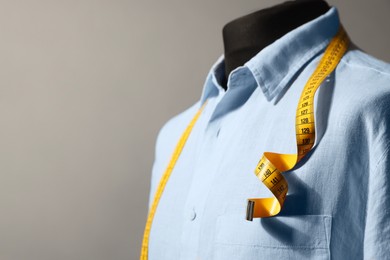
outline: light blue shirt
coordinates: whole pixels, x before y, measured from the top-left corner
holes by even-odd
[[[271,192],[255,177],[254,170],[263,152],[296,153],[295,126],[295,114],[301,91],[321,58],[327,45],[339,28],[339,16],[336,8],[332,7],[327,13],[295,29],[262,50],[243,65],[231,72],[228,78],[228,88],[225,92],[220,83],[224,73],[224,55],[220,56],[211,69],[206,79],[200,100],[165,124],[158,134],[151,182],[150,205],[160,179],[165,170],[180,136],[200,106],[208,99],[208,103],[195,126],[172,173],[158,206],[151,230],[149,246],[149,260],[216,259],[220,260],[239,259],[358,259],[381,260],[390,258],[390,65],[363,52],[352,44],[334,72],[323,83],[315,96],[316,136],[315,146],[293,170],[283,173],[289,184],[289,191],[283,210],[278,216],[250,221],[245,220],[247,198],[271,197]]]

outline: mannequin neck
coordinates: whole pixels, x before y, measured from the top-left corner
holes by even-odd
[[[225,80],[221,83],[226,91],[227,78],[231,71],[240,66],[241,66],[264,48],[290,31],[323,14],[330,9],[329,5],[324,1],[320,0],[300,0],[298,1],[290,1],[265,9],[260,10],[236,19],[226,24],[223,28],[224,56],[225,68]]]

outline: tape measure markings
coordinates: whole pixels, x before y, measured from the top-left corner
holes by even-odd
[[[281,154],[266,152],[263,155],[255,169],[255,174],[274,195],[274,198],[252,198],[248,199],[247,212],[247,220],[253,220],[253,218],[271,217],[277,215],[282,208],[285,200],[288,189],[288,184],[281,172],[290,170],[310,151],[314,144],[315,139],[314,97],[317,90],[326,77],[334,70],[346,51],[349,43],[348,37],[341,24],[338,32],[332,39],[328,45],[322,58],[314,71],[305,85],[303,89],[297,106],[295,123],[297,152],[296,154]]]

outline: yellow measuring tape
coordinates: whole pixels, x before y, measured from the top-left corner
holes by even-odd
[[[148,260],[148,248],[150,232],[152,223],[158,204],[163,192],[167,182],[176,163],[187,140],[194,126],[200,115],[207,103],[207,99],[202,106],[197,112],[185,130],[180,139],[176,147],[169,163],[160,181],[154,197],[154,199],[149,212],[144,232],[140,260]]]
[[[348,47],[349,41],[348,37],[341,25],[339,31],[329,44],[319,64],[305,86],[298,104],[296,119],[296,137],[298,150],[298,154],[281,154],[266,152],[260,160],[254,172],[258,177],[267,187],[274,194],[275,198],[254,198],[248,199],[247,214],[247,219],[251,220],[254,218],[274,216],[279,213],[285,200],[288,189],[287,182],[281,173],[292,169],[310,150],[314,144],[315,138],[314,109],[314,96],[316,91],[322,82],[336,67]],[[207,100],[197,112],[182,135],[176,147],[169,163],[161,179],[156,191],[153,202],[149,211],[143,237],[140,260],[148,260],[148,248],[150,232],[153,220],[158,204],[168,180],[192,129],[207,103]]]
[[[290,170],[310,151],[314,144],[315,139],[314,104],[314,98],[316,91],[328,75],[335,69],[348,47],[349,43],[349,39],[341,24],[340,29],[331,41],[327,47],[324,54],[315,70],[307,82],[302,92],[296,111],[296,134],[297,154],[281,154],[269,152],[265,152],[259,162],[255,170],[255,174],[272,193],[275,196],[271,198],[254,198],[248,199],[246,219],[251,221],[255,218],[271,217],[278,214],[283,206],[288,190],[288,184],[285,178],[283,177],[282,172]]]

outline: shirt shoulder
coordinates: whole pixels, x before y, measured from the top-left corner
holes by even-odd
[[[149,207],[151,206],[152,200],[155,192],[157,188],[158,183],[161,178],[168,163],[181,136],[188,124],[199,108],[200,102],[197,102],[178,114],[174,115],[165,122],[160,129],[157,135],[155,146],[154,159],[152,170],[151,180],[151,184],[149,196]]]
[[[342,60],[345,64],[353,68],[358,69],[363,69],[368,70],[367,72],[375,73],[379,73],[386,77],[390,77],[390,63],[386,62],[375,57],[365,52],[356,45],[352,43],[350,49],[345,55]]]
[[[187,108],[183,111],[173,116],[164,123],[160,129],[157,135],[155,147],[155,152],[153,168],[152,173],[152,190],[161,176],[166,165],[169,161],[172,154],[178,142],[189,123],[199,108],[201,102],[199,101]]]
[[[199,108],[199,101],[187,108],[183,111],[173,116],[164,123],[160,129],[157,136],[156,147],[156,156],[159,156],[161,154],[167,154],[165,153],[171,154],[173,151],[182,134],[195,114]]]
[[[375,104],[372,103],[384,103],[381,105],[386,105],[390,100],[390,64],[364,52],[360,48],[353,44],[351,47],[341,60],[339,66],[336,71],[336,84],[340,84],[340,95],[346,105],[360,109],[365,108],[369,108]]]
[[[339,111],[345,111],[344,116],[348,117],[347,122],[356,122],[350,126],[362,129],[371,149],[376,155],[385,153],[390,145],[390,64],[366,53],[354,44],[341,60],[339,71],[336,70],[336,84],[341,83],[340,87],[335,99]]]
[[[371,55],[366,53],[353,43],[351,47],[341,60],[343,67],[341,75],[348,79],[352,84],[345,84],[349,91],[358,91],[369,96],[374,96],[378,93],[390,91],[390,64]],[[368,87],[372,85],[372,89]]]

